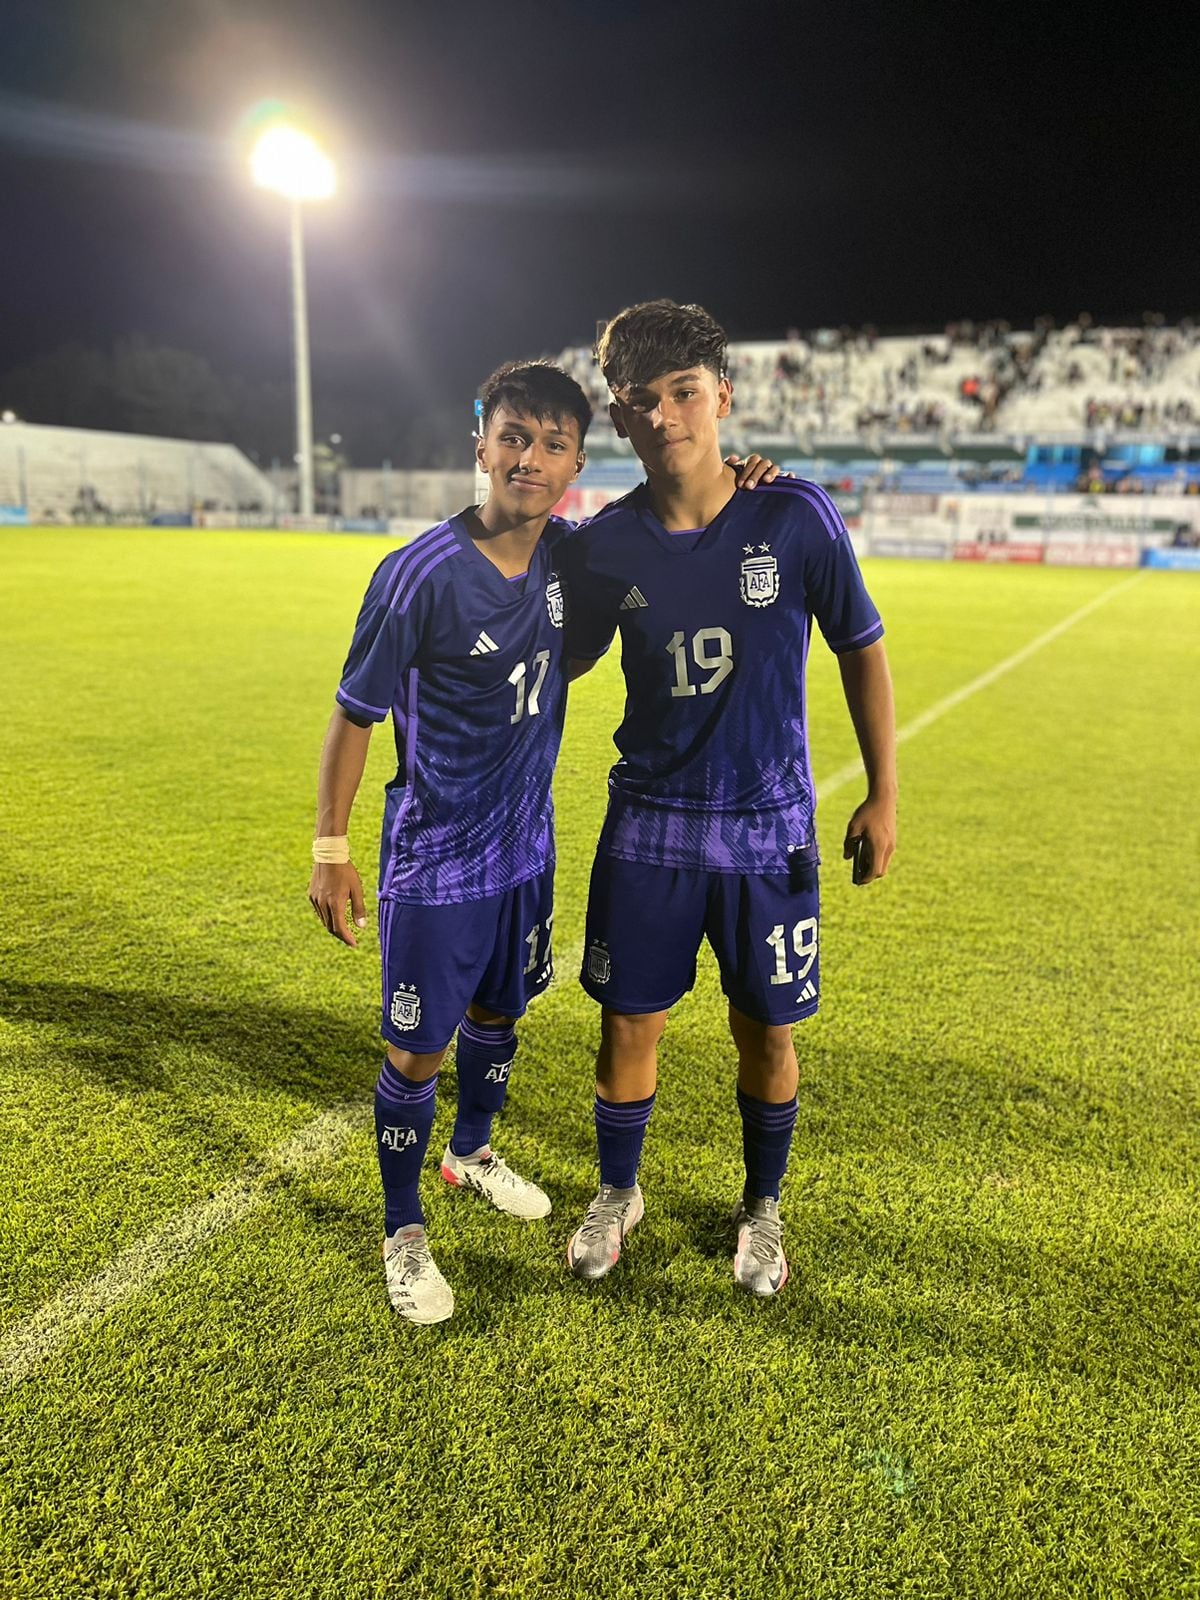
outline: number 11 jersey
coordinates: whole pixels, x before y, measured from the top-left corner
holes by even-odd
[[[564,548],[568,603],[567,658],[593,660],[606,652],[619,626],[626,691],[625,715],[614,737],[621,758],[610,773],[610,803],[599,849],[619,859],[747,874],[784,873],[794,861],[816,862],[815,797],[808,748],[804,675],[813,617],[833,652],[863,649],[883,636],[883,624],[866,590],[844,523],[830,498],[812,482],[782,479],[751,491],[737,491],[708,528],[669,533],[655,516],[644,484],[582,526]]]
[[[470,538],[463,512],[384,558],[367,589],[336,698],[348,715],[360,722],[393,719],[399,770],[386,788],[379,880],[380,898],[432,906],[484,899],[540,875],[555,860],[551,782],[562,731],[565,696],[562,656],[564,605],[558,563],[569,524],[551,518],[521,579],[507,579]]]

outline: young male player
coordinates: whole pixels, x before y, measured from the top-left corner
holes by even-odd
[[[868,795],[849,820],[843,853],[856,856],[856,882],[883,877],[896,840],[896,785],[893,701],[880,618],[867,594],[841,517],[819,486],[786,478],[739,495],[719,449],[719,424],[732,405],[723,331],[704,309],[661,300],[628,308],[606,326],[596,353],[613,396],[609,414],[645,466],[646,482],[583,526],[564,549],[570,608],[567,642],[572,674],[595,664],[620,628],[627,698],[590,890],[581,982],[603,1007],[595,1105],[601,1187],[567,1248],[570,1268],[580,1279],[602,1278],[617,1261],[624,1238],[644,1214],[636,1171],[657,1088],[657,1047],[670,1007],[693,986],[698,945],[706,935],[717,955],[738,1062],[737,1099],[742,1121],[746,1184],[736,1210],[735,1281],[758,1296],[777,1293],[789,1276],[778,1205],[796,1114],[797,1066],[790,1025],[818,1009],[819,921],[813,782],[806,733],[804,671],[813,616],[837,659],[867,775]]]
[[[322,754],[310,902],[330,933],[351,947],[365,919],[364,893],[345,838],[374,723],[393,717],[399,770],[387,787],[380,861],[379,923],[383,973],[383,1033],[389,1048],[374,1091],[377,1145],[385,1199],[384,1265],[391,1304],[406,1319],[425,1325],[449,1318],[455,1299],[429,1251],[417,1185],[432,1127],[438,1069],[457,1028],[458,1112],[440,1174],[518,1218],[543,1217],[552,1209],[548,1196],[510,1169],[490,1147],[491,1120],[502,1107],[516,1050],[515,1022],[551,978],[553,839],[551,781],[563,720],[561,544],[567,526],[549,513],[582,468],[591,405],[577,383],[552,365],[529,363],[502,367],[484,384],[477,458],[490,483],[486,501],[429,530],[379,564],[364,598]]]
[[[570,526],[549,513],[582,468],[591,407],[582,389],[562,371],[544,363],[515,363],[499,369],[484,384],[477,458],[490,483],[486,503],[441,523],[380,563],[364,599],[322,753],[310,902],[329,932],[352,948],[365,919],[365,901],[346,835],[374,723],[393,717],[399,768],[387,791],[380,861],[379,918],[387,1058],[376,1085],[375,1122],[385,1201],[384,1264],[391,1303],[409,1321],[431,1324],[451,1316],[454,1296],[428,1248],[417,1183],[432,1128],[437,1072],[457,1028],[458,1115],[440,1170],[446,1181],[481,1194],[502,1211],[527,1219],[549,1214],[550,1198],[510,1169],[490,1148],[491,1122],[503,1105],[516,1047],[515,1022],[550,980],[554,849],[551,779],[560,741],[564,708],[562,546]],[[775,469],[754,456],[739,471],[748,488]]]

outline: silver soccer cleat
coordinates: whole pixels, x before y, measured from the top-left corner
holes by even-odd
[[[734,1209],[733,1222],[737,1238],[734,1260],[734,1278],[740,1287],[762,1298],[781,1291],[788,1279],[789,1269],[783,1246],[783,1223],[778,1210],[778,1201],[770,1197],[743,1197]]]
[[[639,1185],[625,1190],[602,1184],[588,1208],[584,1221],[568,1243],[567,1258],[570,1269],[576,1277],[591,1281],[603,1278],[619,1260],[623,1241],[644,1215],[643,1197]]]

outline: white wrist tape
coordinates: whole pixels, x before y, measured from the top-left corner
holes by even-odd
[[[312,855],[314,863],[322,864],[345,864],[350,862],[350,854],[348,836],[320,836],[313,838]]]

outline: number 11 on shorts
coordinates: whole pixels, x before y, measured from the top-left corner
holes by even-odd
[[[803,981],[807,976],[817,956],[818,944],[817,919],[810,917],[797,922],[791,930],[790,951],[783,924],[776,924],[764,941],[773,948],[775,956],[775,970],[770,979],[771,985],[782,985]],[[790,970],[789,959],[792,952],[800,961],[799,970],[794,973]]]

